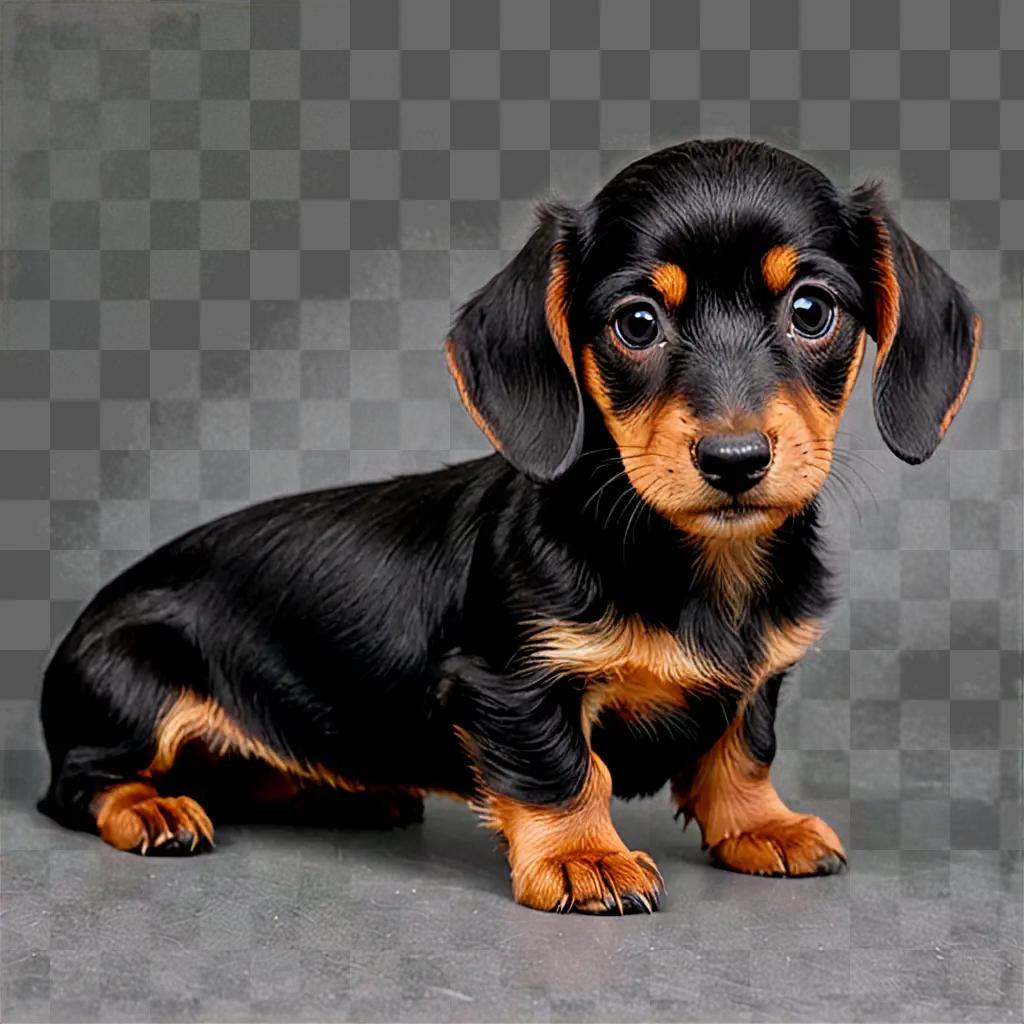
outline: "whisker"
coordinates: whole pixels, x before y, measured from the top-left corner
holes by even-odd
[[[627,523],[626,529],[623,536],[623,561],[626,562],[626,548],[630,532],[636,519],[637,515],[642,513],[648,506],[642,495],[636,491],[636,500],[634,508]]]
[[[632,496],[636,494],[636,491],[631,489],[625,489],[616,499],[604,523],[604,529],[609,529],[619,506],[625,497],[628,507]]]
[[[870,483],[859,470],[857,467],[848,463],[844,463],[842,459],[838,459],[833,461],[833,471],[838,479],[843,479],[843,472],[851,474],[864,489],[872,500],[876,511],[878,511],[878,500]]]
[[[607,487],[621,479],[627,475],[627,471],[622,469],[601,485],[594,492],[587,500],[583,506],[581,512],[585,513],[591,503],[599,500],[600,496]]]
[[[862,461],[877,471],[881,471],[879,467],[866,456],[862,452],[851,449],[838,447],[833,447],[828,438],[817,438],[809,441],[793,443],[795,447],[805,447],[809,445],[819,446],[823,450],[828,449]]]

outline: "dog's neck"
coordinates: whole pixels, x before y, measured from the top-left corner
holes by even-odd
[[[746,537],[711,538],[701,537],[688,539],[696,553],[696,566],[701,580],[707,588],[712,599],[732,621],[740,621],[749,607],[753,596],[763,584],[771,565],[771,549],[775,534]]]
[[[624,477],[610,468],[599,474],[578,472],[556,485],[542,487],[543,501],[550,502],[565,538],[608,585],[600,589],[634,602],[636,612],[667,622],[686,620],[697,606],[738,629],[749,619],[801,619],[809,606],[825,604],[828,573],[816,555],[819,547],[817,507],[813,504],[768,534],[747,537],[709,538],[688,535],[644,502]]]

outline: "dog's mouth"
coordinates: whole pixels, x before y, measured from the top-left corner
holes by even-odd
[[[766,532],[776,527],[785,513],[778,507],[739,501],[735,498],[730,502],[697,512],[692,515],[692,522],[697,532],[712,535],[734,536]]]
[[[762,512],[774,511],[774,506],[763,501],[749,499],[757,496],[752,493],[723,497],[721,501],[705,509],[705,514],[720,516],[730,519],[737,518]]]
[[[723,521],[729,522],[741,520],[770,510],[765,506],[734,501],[730,504],[710,510],[705,514]]]

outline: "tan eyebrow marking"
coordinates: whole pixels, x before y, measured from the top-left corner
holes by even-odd
[[[788,287],[794,278],[799,258],[797,250],[789,245],[779,245],[773,247],[766,252],[761,262],[762,274],[766,284],[773,293],[778,294]]]
[[[668,308],[675,308],[683,302],[687,289],[687,277],[685,272],[677,265],[670,263],[660,263],[655,266],[651,273],[651,281],[654,286],[661,294]]]

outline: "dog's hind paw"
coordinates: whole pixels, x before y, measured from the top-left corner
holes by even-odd
[[[100,836],[109,844],[119,849],[151,856],[185,856],[209,850],[214,846],[213,825],[201,805],[188,796],[169,797],[154,796],[117,809],[100,823]]]

